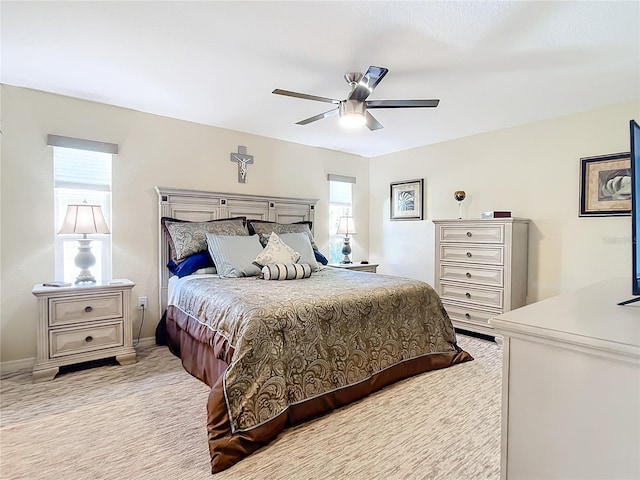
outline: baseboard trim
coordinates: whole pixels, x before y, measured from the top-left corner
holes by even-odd
[[[7,373],[14,372],[18,370],[27,369],[32,369],[34,365],[35,360],[34,356],[29,358],[0,362],[0,373]],[[135,348],[140,348],[149,347],[155,345],[156,343],[155,337],[144,337],[146,338],[141,338]]]

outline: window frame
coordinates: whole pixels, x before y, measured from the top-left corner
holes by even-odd
[[[91,270],[96,279],[97,283],[107,283],[112,277],[112,209],[111,205],[113,176],[113,153],[56,145],[52,145],[53,149],[53,175],[54,183],[53,187],[54,213],[54,270],[56,279],[70,282],[74,281],[80,270],[73,261],[77,253],[78,240],[83,238],[83,234],[58,234],[69,204],[87,203],[100,205],[106,222],[111,234],[95,234],[87,236],[91,241],[92,252],[96,257],[96,263]],[[82,161],[95,159],[108,164],[108,176],[103,171],[99,177],[87,176],[86,181],[82,181],[82,174],[79,180],[73,181],[66,181],[61,179],[63,166],[58,171],[56,163],[67,161],[74,153],[82,156]],[[78,150],[82,152],[71,152],[67,150]]]

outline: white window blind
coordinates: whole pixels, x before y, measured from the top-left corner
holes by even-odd
[[[54,156],[55,188],[65,188],[107,191],[111,191],[112,161],[112,156],[111,154],[56,147]]]

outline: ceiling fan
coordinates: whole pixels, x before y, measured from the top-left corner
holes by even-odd
[[[341,100],[278,89],[273,90],[273,94],[282,95],[311,100],[334,104],[336,107],[328,111],[297,122],[298,125],[305,125],[324,118],[338,114],[341,122],[344,126],[353,127],[365,125],[373,131],[384,127],[369,113],[368,109],[385,108],[405,108],[438,107],[439,99],[423,100],[366,100],[373,92],[376,87],[388,72],[387,68],[374,66],[370,66],[364,75],[360,73],[347,73],[344,77],[352,90],[346,100]]]

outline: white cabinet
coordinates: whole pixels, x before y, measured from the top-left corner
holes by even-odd
[[[455,220],[435,220],[435,286],[453,323],[456,328],[494,336],[495,334],[488,322],[489,318],[522,306],[526,303],[527,283],[528,226],[530,220],[515,218],[497,219]]]
[[[33,373],[34,381],[52,380],[57,374],[60,366],[113,357],[122,365],[136,362],[136,354],[133,344],[132,324],[130,314],[131,293],[134,283],[128,280],[122,280],[115,284],[62,287],[48,287],[41,284],[35,285],[32,292],[39,300],[39,314],[37,334],[37,353]]]
[[[640,304],[616,305],[631,295],[631,278],[605,280],[593,286],[545,300],[490,319],[490,323],[503,340],[502,447],[501,478],[511,480],[526,479],[569,480],[640,479]]]

